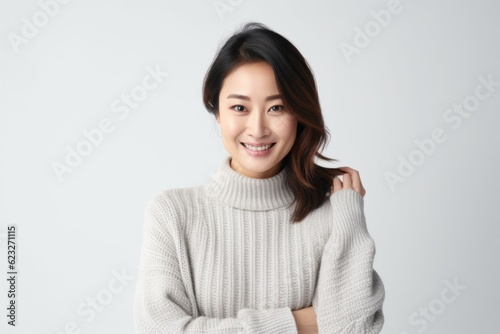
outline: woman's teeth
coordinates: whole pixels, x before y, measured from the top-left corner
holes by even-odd
[[[245,143],[243,143],[244,146],[249,149],[255,151],[260,151],[269,149],[273,144],[266,145],[264,146],[256,147],[249,145]]]

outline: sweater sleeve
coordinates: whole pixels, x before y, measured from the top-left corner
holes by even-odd
[[[316,313],[318,328],[319,333],[343,334],[347,333],[354,334],[358,333],[377,334],[381,332],[384,322],[384,317],[382,308],[385,295],[385,289],[380,277],[373,268],[373,262],[376,249],[374,241],[369,234],[367,229],[364,212],[364,201],[362,196],[356,191],[352,189],[344,189],[330,195],[330,201],[333,208],[333,220],[332,231],[323,251],[317,285],[312,303]]]
[[[178,243],[170,226],[175,226],[168,221],[174,217],[171,213],[173,209],[169,204],[158,200],[161,196],[156,196],[148,205],[146,209],[139,269],[133,308],[135,332],[138,334],[183,333],[297,333],[296,323],[290,308],[260,309],[244,308],[239,310],[236,318],[217,318],[202,316],[198,316],[197,306],[192,301],[193,296],[188,293],[181,268],[186,269],[184,259],[180,259]]]

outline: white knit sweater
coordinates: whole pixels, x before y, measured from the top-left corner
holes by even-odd
[[[363,197],[353,189],[345,189],[326,196],[324,203],[299,223],[290,223],[294,205],[293,194],[285,181],[285,170],[270,178],[260,179],[245,176],[230,168],[230,156],[223,159],[217,172],[204,184],[196,187],[169,189],[156,193],[146,207],[140,264],[134,302],[134,320],[136,333],[298,333],[292,311],[314,306],[317,318],[319,333],[380,333],[384,323],[382,307],[385,295],[384,285],[373,267],[375,245],[366,228]]]

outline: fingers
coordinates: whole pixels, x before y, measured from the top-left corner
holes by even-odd
[[[349,167],[341,167],[337,169],[339,169],[346,172],[342,175],[343,181],[342,183],[338,177],[334,177],[334,192],[339,190],[346,189],[353,189],[359,193],[362,197],[367,193],[363,186],[361,180],[360,176],[358,171]],[[335,179],[338,179],[337,186],[338,184],[338,188],[335,187]]]
[[[342,190],[342,183],[339,177],[337,175],[333,180],[333,193],[334,193],[338,191]]]

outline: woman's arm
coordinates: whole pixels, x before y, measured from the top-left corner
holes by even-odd
[[[385,289],[380,277],[373,268],[373,262],[376,249],[374,241],[368,233],[364,213],[364,202],[361,193],[365,194],[358,180],[353,179],[352,185],[350,175],[344,174],[344,181],[347,185],[339,190],[340,180],[335,177],[334,184],[335,192],[329,196],[333,211],[332,233],[324,248],[317,285],[313,299],[313,305],[317,317],[319,333],[366,333],[375,334],[380,333],[384,323],[384,317],[382,308],[385,295]],[[358,191],[353,189],[353,184]]]
[[[173,236],[172,229],[175,210],[166,196],[158,195],[149,203],[145,214],[144,233],[138,279],[134,302],[134,316],[135,332],[139,334],[168,333],[297,333],[296,323],[289,307],[261,310],[246,308],[239,310],[236,318],[214,318],[202,316],[197,316],[197,310],[185,288],[185,283],[181,277],[186,271],[186,267],[181,268],[187,261],[178,258],[178,247],[179,243]]]
[[[298,334],[318,334],[318,328],[317,323],[316,314],[312,306],[308,307],[298,310],[292,311],[294,317],[297,325]]]

